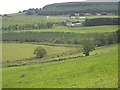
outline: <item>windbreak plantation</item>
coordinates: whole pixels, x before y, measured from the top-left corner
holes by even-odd
[[[0,28],[2,31],[2,76],[3,74],[2,81],[2,87],[5,88],[118,88],[119,84],[118,81],[119,77],[118,72],[118,47],[120,40],[119,36],[120,32],[119,28],[118,6],[118,2],[68,2],[66,3],[58,3],[47,5],[42,8],[31,8],[27,10],[22,10],[17,13],[13,14],[6,14],[2,15],[3,23],[2,27]]]

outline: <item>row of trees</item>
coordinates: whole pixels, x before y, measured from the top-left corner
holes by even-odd
[[[119,23],[118,22],[120,19],[120,18],[96,18],[94,19],[86,19],[84,23],[84,26],[93,26],[106,25],[118,25]]]
[[[39,29],[52,28],[53,26],[53,24],[51,23],[45,23],[47,24],[41,23],[37,23],[39,24],[34,25],[36,24],[32,24],[20,25],[17,24],[12,26],[4,26],[3,25],[2,30],[28,30]]]
[[[45,42],[50,43],[65,44],[81,44],[84,39],[89,38],[93,40],[96,46],[100,46],[107,45],[115,43],[119,42],[118,41],[118,34],[117,32],[119,31],[112,33],[84,33],[78,34],[72,33],[56,32],[18,32],[20,33],[14,32],[10,32],[4,33],[3,31],[3,41],[12,41],[27,42]]]

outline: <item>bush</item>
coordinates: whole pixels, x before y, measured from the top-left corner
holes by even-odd
[[[92,40],[88,39],[84,39],[82,43],[82,50],[84,55],[85,53],[85,56],[89,56],[89,53],[95,49],[94,41],[93,43]]]
[[[46,53],[45,49],[44,48],[39,46],[40,47],[37,47],[34,51],[35,56],[36,54],[36,58],[42,58]]]

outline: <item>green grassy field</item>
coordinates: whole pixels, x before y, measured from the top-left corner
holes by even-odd
[[[19,24],[17,25],[31,24],[35,24],[43,21],[44,19],[44,23],[46,21],[45,16],[40,17],[34,16],[27,16],[23,14],[13,14],[9,15],[9,17],[3,17],[3,26],[7,26],[14,25]]]
[[[117,45],[113,45],[109,46],[106,46],[98,48],[93,52],[97,52],[97,54],[96,55],[92,55],[87,57],[83,57],[75,59],[70,59],[65,61],[57,62],[45,63],[41,64],[29,65],[17,67],[3,68],[3,87],[6,88],[28,88],[26,87],[33,88],[66,88],[64,87],[71,88],[107,88],[117,88],[118,72],[118,65],[117,67],[118,61],[118,50]]]
[[[52,57],[56,56],[60,54],[65,53],[72,51],[74,51],[77,49],[73,47],[56,46],[41,45],[30,44],[24,43],[3,43],[2,47],[3,51],[3,56],[2,54],[3,62],[10,61],[22,60],[20,59],[35,57],[35,55],[33,53],[36,48],[36,47],[41,46],[46,49],[47,54],[46,54],[45,58]]]
[[[29,31],[34,32],[65,32],[78,33],[98,33],[109,32],[113,32],[117,30],[118,30],[118,26],[116,25],[112,25],[108,26],[96,26],[82,27],[72,27],[60,26],[56,26],[50,29],[46,29],[34,30],[17,30],[13,32],[31,32]]]
[[[63,21],[65,20],[61,17],[66,17],[64,16],[49,16],[49,18],[46,17],[48,16],[44,16],[34,15],[28,16],[24,14],[12,14],[8,15],[8,17],[3,17],[3,26],[7,26],[14,25],[19,24],[17,25],[31,24],[45,23],[48,22],[56,22]]]
[[[82,52],[81,51],[81,46],[77,44],[73,45],[61,44],[55,45],[57,44],[51,45],[49,44],[52,42],[47,42],[39,43],[41,42],[27,43],[17,43],[10,41],[10,43],[3,43],[2,47],[3,51],[2,50],[3,55],[2,56],[3,66],[2,71],[3,69],[3,76],[2,80],[3,84],[3,88],[117,88],[118,86],[118,65],[118,45],[116,44],[106,46],[98,47],[97,47],[95,51],[92,51],[88,57],[81,57],[72,59],[68,59],[61,61],[45,62],[44,60],[48,61],[52,60],[56,58],[60,58],[76,56],[84,56]],[[54,27],[49,29],[25,30],[19,30],[3,31],[3,33],[16,32],[36,32],[40,35],[38,32],[61,32],[78,33],[78,34],[83,33],[97,33],[114,32],[119,29],[117,25],[96,26],[80,27],[68,27],[55,24],[54,23]],[[64,15],[62,16],[39,16],[35,15],[27,16],[26,15],[22,13],[23,14],[10,14],[7,16],[3,17],[3,26],[8,26],[17,24],[21,25],[30,24],[34,24],[50,22],[60,22],[65,21],[68,19],[74,21],[78,21],[78,19],[71,19]],[[33,53],[36,48],[36,47],[41,46],[47,51],[47,53],[42,59],[38,59],[34,58],[35,56]],[[118,17],[114,15],[92,16],[85,16],[83,17],[92,18],[105,18],[107,17],[116,18]],[[7,67],[12,63],[17,63],[18,65],[19,66]],[[22,66],[21,62],[28,61],[28,64],[24,64],[26,66]],[[42,40],[48,36],[41,34]],[[37,62],[31,62],[29,61],[34,61],[32,60],[37,60]],[[79,51],[78,53],[78,48],[75,47],[78,45],[79,47]],[[54,36],[56,34],[54,34],[50,36]],[[40,63],[43,61],[45,63]],[[64,33],[61,35],[63,36]],[[69,36],[71,38],[69,39],[73,38]]]

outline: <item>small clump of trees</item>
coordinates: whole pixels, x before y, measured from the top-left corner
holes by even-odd
[[[85,56],[89,56],[90,52],[94,50],[95,50],[95,46],[94,42],[90,39],[84,39],[82,43],[82,51],[84,55],[85,53]]]
[[[36,58],[41,58],[46,54],[46,50],[42,47],[41,46],[37,47],[34,51],[35,56],[36,54]]]

